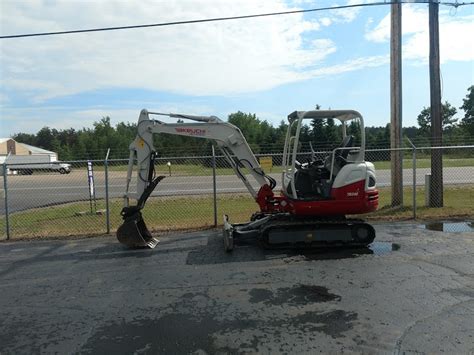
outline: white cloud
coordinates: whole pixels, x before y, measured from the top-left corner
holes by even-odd
[[[389,62],[389,56],[388,55],[384,56],[375,56],[363,57],[352,59],[340,64],[325,67],[312,71],[312,75],[316,77],[335,75],[358,70],[385,65]]]
[[[428,26],[427,10],[424,8],[418,8],[405,5],[402,9],[402,29],[403,35],[418,33],[427,30]],[[365,38],[370,41],[377,42],[387,42],[390,38],[390,12],[371,30],[370,26],[373,21],[372,17],[367,24]]]
[[[97,107],[82,109],[78,107],[44,106],[35,106],[37,107],[17,108],[6,108],[2,110],[2,123],[11,135],[19,132],[30,133],[35,133],[45,126],[53,127],[58,130],[72,128],[78,129],[92,127],[93,123],[98,121],[103,117],[110,116],[112,125],[122,122],[136,123],[138,120],[140,109]],[[163,103],[149,102],[140,102],[140,108],[146,108],[151,111],[169,113],[182,113],[200,115],[215,114],[216,110],[208,105],[179,103],[168,102]],[[168,119],[163,116],[160,120],[169,121],[177,121],[174,119]]]
[[[325,17],[321,19],[320,20],[321,25],[325,26],[326,27],[331,25],[333,21],[329,17]]]
[[[456,21],[444,18],[440,22],[440,58],[441,62],[454,61],[474,61],[474,46],[472,38],[474,31],[474,15],[469,18],[463,18]],[[429,57],[429,35],[427,30],[416,33],[407,40],[404,46],[405,58],[419,60],[427,62]]]
[[[380,1],[376,0],[348,0],[343,4],[339,4],[335,3],[328,6],[329,7],[345,6],[347,5],[349,6],[354,5],[354,7],[350,7],[342,9],[334,10],[328,12],[328,17],[320,20],[329,24],[336,23],[349,23],[354,21],[365,6],[366,4],[377,3]]]
[[[440,12],[440,54],[441,62],[454,61],[470,61],[474,60],[474,45],[472,39],[472,33],[474,33],[474,16],[470,15],[464,16],[451,16],[445,12]],[[429,51],[428,12],[426,7],[421,8],[413,6],[403,6],[402,13],[403,51],[403,57],[407,59],[424,62],[428,61]],[[378,24],[372,27],[372,18],[367,24],[365,38],[370,41],[381,43],[389,41],[390,37],[390,14],[387,14]]]
[[[7,94],[0,93],[0,105],[2,105],[7,103],[11,100],[10,99]]]
[[[355,20],[360,12],[362,7],[349,7],[342,9],[335,9],[330,11],[324,12],[317,12],[321,15],[321,17],[323,13],[326,17],[321,18],[319,21],[323,26],[328,26],[334,23],[349,23]],[[342,4],[339,3],[325,4],[320,3],[313,0],[291,0],[288,2],[294,6],[298,6],[305,5],[304,8],[307,9],[321,8],[322,7],[326,8],[350,5],[357,5],[369,3],[373,2],[377,2],[377,0],[348,0]]]
[[[287,83],[310,78],[312,68],[322,65],[327,57],[336,51],[336,45],[328,38],[319,38],[313,34],[323,26],[353,21],[359,12],[358,8],[328,12],[321,20],[307,20],[302,14],[254,19],[109,32],[101,32],[60,36],[1,40],[0,45],[2,84],[3,88],[19,90],[36,103],[56,97],[109,88],[137,88],[196,95],[222,95],[265,90]],[[296,8],[282,0],[269,2],[204,0],[188,2],[158,2],[151,0],[136,2],[116,0],[89,2],[74,0],[51,2],[44,0],[22,2],[7,0],[2,3],[0,18],[2,34],[26,33],[173,21],[292,10]],[[310,32],[313,39],[309,43],[302,37]],[[348,5],[360,0],[348,0]]]
[[[386,15],[374,28],[370,29],[371,25],[374,21],[372,17],[367,21],[365,37],[368,41],[377,42],[385,42],[389,40],[390,36],[390,15]]]
[[[4,87],[23,91],[40,101],[55,97],[111,87],[152,89],[196,95],[215,94],[222,95],[262,90],[307,77],[304,68],[321,63],[328,55],[336,50],[335,44],[326,38],[317,38],[308,45],[301,39],[304,33],[319,30],[319,22],[304,20],[302,15],[285,16],[222,22],[75,35],[2,40],[2,83]],[[118,0],[103,2],[79,2],[63,1],[51,6],[49,2],[42,1],[28,2],[5,2],[1,16],[2,34],[64,30],[71,29],[161,22],[286,10],[291,9],[282,2],[222,1],[165,2],[143,1],[139,3]]]
[[[336,22],[340,22],[347,22],[345,23],[352,22],[356,18],[359,13],[361,9],[360,7],[352,7],[354,8],[349,8],[337,10],[335,10],[332,12],[335,16],[339,16],[341,20]],[[370,1],[358,0],[348,0],[346,4],[347,5],[353,5],[365,3]],[[334,5],[332,6],[336,6],[338,5]]]

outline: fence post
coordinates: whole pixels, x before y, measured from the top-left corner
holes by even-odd
[[[10,155],[9,153],[3,165],[3,170],[4,190],[5,211],[6,221],[6,240],[10,240],[10,236],[9,215],[8,201],[7,180],[7,166],[6,161],[9,155]]]
[[[214,213],[214,227],[217,227],[217,195],[216,176],[216,162],[215,149],[213,144],[212,147],[212,160],[213,180],[213,193]]]
[[[416,219],[416,212],[417,208],[416,203],[416,148],[415,146],[410,139],[406,138],[412,147],[412,162],[413,188],[413,197],[412,195],[413,201],[413,219],[417,220]]]
[[[414,146],[413,151],[413,219],[416,219],[417,208],[416,201],[416,168],[417,160],[416,153],[416,149]]]
[[[108,161],[110,150],[110,148],[108,148],[104,163],[105,173],[105,193],[106,213],[106,233],[110,235],[110,217],[109,196],[109,191],[108,170]]]

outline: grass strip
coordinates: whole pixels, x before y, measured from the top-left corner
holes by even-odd
[[[77,202],[14,213],[10,215],[11,239],[23,239],[47,237],[57,237],[98,235],[106,233],[106,219],[105,214],[94,214],[84,213],[90,211],[89,202]],[[143,212],[143,216],[150,230],[159,233],[171,231],[195,229],[212,227],[214,223],[213,201],[212,196],[165,197],[158,197],[150,198]],[[417,218],[423,220],[434,220],[460,218],[474,219],[474,185],[444,188],[444,208],[432,208],[424,207],[424,188],[417,188]],[[245,222],[259,208],[249,195],[220,194],[217,201],[218,208],[217,215],[220,226],[224,214],[228,214],[232,223]],[[368,220],[388,221],[412,219],[412,191],[409,187],[404,189],[404,208],[390,208],[391,199],[390,188],[381,188],[380,193],[379,208],[376,212],[361,216]],[[112,200],[110,214],[111,230],[115,231],[122,222],[120,215],[122,204],[121,200]],[[5,216],[1,216],[0,221],[0,239],[5,239]],[[105,209],[104,201],[98,201],[97,210]]]

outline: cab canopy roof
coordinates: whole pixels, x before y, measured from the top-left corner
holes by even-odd
[[[289,114],[288,117],[289,120],[293,120],[301,118],[306,119],[319,119],[334,118],[339,120],[343,122],[358,118],[362,119],[362,115],[358,112],[354,110],[314,110],[312,111],[295,111]]]

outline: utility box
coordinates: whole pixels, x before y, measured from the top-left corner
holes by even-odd
[[[426,207],[430,207],[431,193],[431,174],[426,174],[425,177],[425,205]]]

